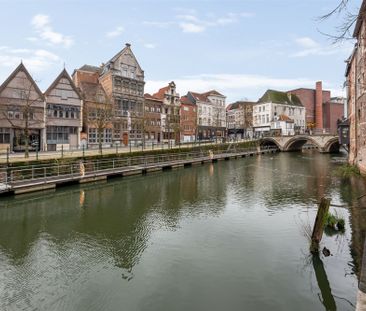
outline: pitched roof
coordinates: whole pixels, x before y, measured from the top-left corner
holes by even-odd
[[[227,106],[227,110],[237,109],[241,106],[250,105],[254,105],[255,103],[256,102],[244,101],[238,101],[236,102],[235,102]]]
[[[195,105],[192,101],[191,102],[187,96],[182,96],[180,99],[181,104],[186,105]]]
[[[22,62],[18,65],[18,66],[9,76],[3,83],[0,87],[0,93],[4,90],[9,83],[13,80],[20,71],[24,72],[28,79],[31,83],[34,88],[39,95],[40,97],[40,99],[44,100],[44,96],[42,92],[39,88],[34,80]]]
[[[83,65],[83,66],[78,69],[78,70],[92,72],[100,72],[101,70],[101,68],[99,67],[86,64]]]
[[[99,94],[100,94],[105,98],[107,97],[105,92],[102,86],[99,84],[87,82],[81,82],[80,85],[80,89],[82,93],[83,97],[86,101],[96,101],[98,93]]]
[[[190,91],[189,93],[193,96],[195,100],[204,101],[202,102],[207,102],[208,100],[206,95],[204,94],[194,92]]]
[[[143,71],[141,67],[138,62],[136,57],[132,51],[131,46],[131,44],[127,43],[126,43],[124,48],[112,57],[106,64],[110,63],[114,63],[121,55],[128,51],[130,52],[136,63],[139,69],[139,70]]]
[[[288,105],[304,107],[300,100],[296,95],[292,94],[288,94],[284,92],[273,90],[267,90],[263,96],[258,100],[258,103],[266,103],[270,102],[275,103]]]
[[[54,81],[45,92],[46,97],[50,92],[51,92],[53,88],[55,88],[58,83],[62,78],[66,78],[70,83],[71,86],[75,92],[76,92],[80,99],[82,98],[82,96],[78,89],[76,87],[73,81],[70,76],[66,70],[67,69],[63,69],[62,71]]]
[[[226,97],[217,91],[215,90],[211,90],[207,92],[202,94],[203,95],[208,96],[212,95],[213,96],[217,96]]]
[[[158,99],[164,99],[165,95],[165,92],[168,91],[170,86],[169,85],[167,86],[160,89],[158,89],[160,90],[152,95],[152,96]]]
[[[162,102],[162,100],[157,98],[153,96],[148,93],[145,93],[144,95],[144,99],[149,100],[157,101]]]

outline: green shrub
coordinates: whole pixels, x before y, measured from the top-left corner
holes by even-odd
[[[344,164],[337,168],[335,172],[336,175],[342,178],[347,178],[360,175],[360,171],[359,170],[356,166],[348,164]]]

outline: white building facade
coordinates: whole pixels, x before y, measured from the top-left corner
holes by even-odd
[[[306,124],[305,121],[305,109],[298,97],[296,95],[292,95],[282,92],[272,90],[268,90],[256,104],[253,109],[253,122],[254,136],[258,137],[274,133],[278,135],[294,135],[298,133],[304,133]]]
[[[197,108],[197,136],[198,140],[221,139],[226,136],[226,103],[225,105],[226,98],[225,96],[214,90],[204,93],[187,92],[187,98],[195,104]]]

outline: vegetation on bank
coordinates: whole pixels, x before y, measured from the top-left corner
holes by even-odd
[[[360,176],[360,172],[357,166],[346,163],[338,167],[335,172],[335,175],[342,178],[348,178],[354,176]]]
[[[331,236],[339,233],[343,234],[345,231],[345,219],[337,214],[338,213],[332,214],[328,212],[326,216],[325,221],[324,232],[329,236]]]

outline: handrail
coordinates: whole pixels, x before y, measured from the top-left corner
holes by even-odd
[[[113,171],[135,166],[139,168],[146,168],[151,165],[158,164],[170,163],[188,161],[194,159],[202,159],[209,156],[209,150],[200,151],[164,154],[129,157],[120,157],[110,159],[88,160],[82,160],[65,164],[61,164],[57,163],[45,165],[31,165],[4,169],[0,170],[0,175],[5,172],[6,184],[13,184],[38,180],[53,180],[70,177],[72,178],[76,177],[93,175],[107,171]],[[258,148],[248,147],[246,148],[239,148],[235,150],[212,150],[212,154],[221,155],[249,152],[256,152]],[[266,150],[274,150],[277,148],[268,148]]]

